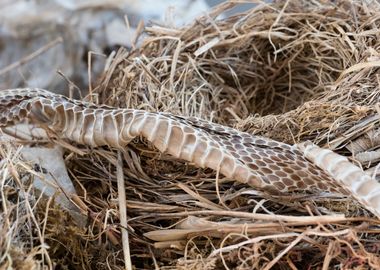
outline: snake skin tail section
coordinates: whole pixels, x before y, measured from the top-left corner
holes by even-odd
[[[327,149],[323,149],[309,142],[298,144],[298,147],[304,154],[306,158],[313,162],[319,167],[330,174],[335,180],[339,182],[342,187],[349,191],[348,193],[363,204],[367,209],[380,218],[380,183],[373,179],[357,166],[350,162],[347,158],[335,153],[332,151]]]

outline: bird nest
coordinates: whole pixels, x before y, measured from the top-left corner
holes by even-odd
[[[124,167],[119,164],[117,151],[108,148],[92,149],[79,145],[71,146],[64,158],[79,195],[74,202],[87,213],[84,224],[78,226],[69,214],[53,204],[53,200],[36,196],[25,182],[21,186],[20,177],[33,179],[34,170],[20,159],[14,146],[4,144],[1,153],[2,194],[3,211],[1,215],[0,250],[6,250],[0,264],[29,269],[29,267],[56,266],[69,269],[121,269],[124,265],[117,187],[117,171],[122,171],[125,178],[130,253],[135,269],[268,269],[272,267],[288,269],[375,268],[380,265],[379,222],[350,198],[325,194],[285,194],[274,196],[259,192],[246,185],[232,182],[213,171],[202,169],[160,153],[144,140],[138,139],[130,144],[123,155]],[[111,57],[104,75],[90,91],[87,99],[113,106],[165,112],[198,117],[292,144],[308,140],[346,156],[376,178],[380,155],[378,151],[380,77],[380,5],[374,1],[294,1],[262,3],[244,13],[220,19],[221,14],[237,4],[232,2],[225,3],[181,29],[158,25],[148,26],[136,40],[140,46],[120,50]]]

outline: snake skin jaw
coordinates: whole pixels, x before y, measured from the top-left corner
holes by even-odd
[[[47,127],[56,133],[59,137],[94,147],[108,145],[122,150],[130,141],[139,136],[143,137],[149,141],[160,151],[193,163],[197,166],[203,168],[207,167],[218,171],[225,176],[269,193],[278,192],[308,191],[313,192],[318,191],[338,193],[349,195],[351,194],[375,214],[380,216],[379,184],[375,181],[368,180],[362,170],[333,152],[318,147],[300,144],[298,148],[269,139],[240,132],[234,129],[198,119],[181,117],[165,113],[153,113],[140,110],[114,108],[75,100],[40,89],[17,89],[13,90],[0,91],[0,126],[7,126],[27,118],[36,124]],[[342,174],[347,171],[351,171],[347,177]],[[358,184],[355,179],[365,179]]]

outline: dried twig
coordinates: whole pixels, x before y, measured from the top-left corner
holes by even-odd
[[[132,270],[132,265],[129,244],[129,240],[127,218],[127,211],[126,198],[124,181],[123,166],[123,160],[120,151],[118,152],[117,171],[118,193],[119,208],[122,237],[122,243],[124,256],[125,266],[126,270]]]

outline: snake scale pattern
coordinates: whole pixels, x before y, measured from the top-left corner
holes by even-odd
[[[265,138],[238,131],[234,129],[199,119],[182,117],[166,113],[156,113],[132,109],[122,109],[75,100],[41,89],[24,88],[0,91],[0,127],[8,127],[27,120],[31,123],[53,132],[57,137],[93,147],[106,146],[122,149],[135,138],[139,136],[143,137],[153,144],[159,151],[192,163],[199,167],[217,170],[226,177],[233,179],[269,193],[319,191],[351,195],[380,218],[380,184],[367,175],[359,168],[340,155],[308,143],[293,146]]]

